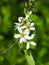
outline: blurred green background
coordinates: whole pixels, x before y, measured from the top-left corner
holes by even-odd
[[[36,65],[49,65],[49,0],[37,0],[36,9],[37,7],[37,12],[31,15],[30,18],[31,19],[34,21],[36,29],[36,35],[34,39],[37,44],[37,46],[35,47],[31,46],[31,48],[29,50],[32,54],[34,58]],[[5,50],[11,46],[15,41],[14,37],[13,39],[14,31],[14,22],[17,22],[18,17],[23,16],[24,16],[24,0],[0,0],[0,52],[1,52]],[[28,65],[26,60],[25,55],[23,51],[24,51],[24,48],[21,49],[20,50],[18,45],[16,45],[5,54],[1,55],[0,56],[0,65]]]

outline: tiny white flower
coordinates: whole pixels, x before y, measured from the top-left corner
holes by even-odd
[[[25,23],[27,24],[23,26],[20,27],[23,29],[25,29],[23,28],[30,30],[28,31],[33,30],[35,31],[35,27],[33,27],[34,25],[34,23],[30,23],[29,21]]]
[[[26,49],[29,49],[30,48],[30,44],[34,46],[36,46],[36,43],[32,41],[28,41],[26,47]]]
[[[18,20],[20,22],[22,22],[23,18],[24,17],[19,17]]]
[[[29,38],[29,35],[27,34],[29,34],[27,30],[24,30],[24,33],[20,27],[18,27],[18,30],[20,34],[15,34],[14,37],[15,38],[21,39],[19,41],[20,43],[25,42],[26,42],[26,38],[24,38],[28,36]]]
[[[15,33],[14,38],[20,39],[19,40],[20,43],[25,42],[26,42],[26,40],[23,34],[16,34]]]

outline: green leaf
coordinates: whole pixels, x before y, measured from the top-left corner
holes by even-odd
[[[25,55],[28,65],[35,65],[35,62],[31,53],[30,54],[29,56],[26,49],[25,51]]]
[[[37,16],[34,14],[32,14],[32,16],[31,14],[29,18],[35,22],[37,22],[39,20],[38,16]]]

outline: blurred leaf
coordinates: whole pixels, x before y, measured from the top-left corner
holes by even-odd
[[[10,16],[10,9],[9,11],[10,7],[4,7],[3,5],[2,10],[2,12],[4,16],[4,18],[5,16],[7,20]]]
[[[30,54],[29,56],[26,49],[24,52],[25,52],[26,62],[27,60],[28,65],[35,65],[35,62],[31,53]]]
[[[38,16],[35,15],[35,14],[32,14],[32,16],[31,14],[29,18],[33,21],[36,22],[39,20]]]
[[[46,54],[47,50],[46,48],[42,48],[39,53],[39,57],[45,56],[43,55]]]

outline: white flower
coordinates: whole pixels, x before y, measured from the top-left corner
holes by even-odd
[[[25,42],[26,42],[26,39],[28,37],[30,36],[28,36],[29,32],[30,31],[24,30],[24,33],[20,27],[18,27],[18,30],[20,34],[16,34],[15,33],[14,38],[19,38],[20,40],[19,41],[20,43]],[[25,38],[25,37],[26,37],[26,38]]]
[[[18,20],[20,22],[22,22],[23,18],[24,17],[19,17]]]
[[[35,30],[35,27],[33,27],[34,25],[34,23],[30,23],[29,21],[25,23],[27,24],[23,26],[21,26],[22,29],[26,28],[25,29],[30,31],[31,30]]]
[[[36,46],[36,43],[32,41],[28,41],[26,47],[26,49],[29,49],[30,48],[30,44],[34,46]]]

